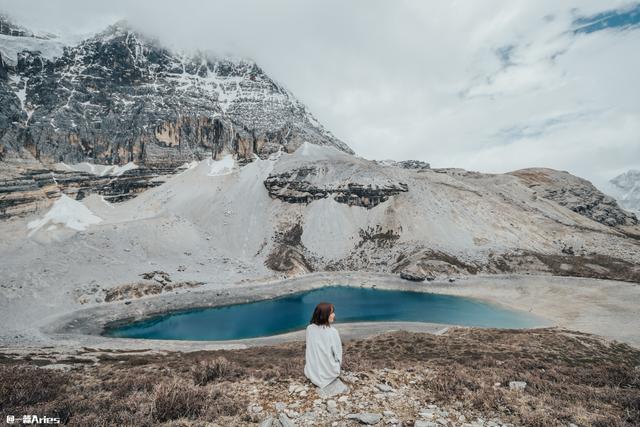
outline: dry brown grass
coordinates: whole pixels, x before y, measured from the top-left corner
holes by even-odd
[[[212,360],[204,360],[197,363],[192,367],[192,373],[195,384],[200,385],[205,385],[211,382],[226,379],[231,379],[239,377],[243,375],[243,371],[239,366],[234,363],[230,362],[224,357],[219,357]]]
[[[374,369],[387,368],[424,373],[424,380],[412,385],[421,400],[444,406],[455,405],[472,416],[495,417],[524,426],[567,426],[570,422],[582,426],[640,426],[640,351],[623,344],[607,343],[586,334],[550,329],[529,330],[454,329],[442,336],[404,332],[396,332],[344,343],[344,369],[368,376]],[[129,355],[112,353],[103,357],[97,366],[79,363],[77,371],[62,373],[45,370],[7,354],[0,358],[0,405],[3,413],[37,413],[60,417],[71,425],[176,425],[218,420],[221,425],[245,425],[249,378],[286,389],[288,380],[303,382],[304,342],[295,342],[275,346],[210,352]],[[509,388],[509,381],[526,381],[527,387],[520,393]]]
[[[7,408],[19,406],[32,405],[51,400],[56,398],[60,392],[64,389],[68,381],[68,377],[57,372],[48,371],[37,369],[27,366],[0,365],[0,408]]]
[[[151,416],[156,421],[162,422],[182,418],[196,419],[202,414],[208,396],[206,390],[186,383],[182,380],[178,379],[174,379],[169,382],[164,382],[156,385],[152,394],[152,405]]]

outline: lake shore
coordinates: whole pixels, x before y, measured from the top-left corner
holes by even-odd
[[[105,325],[115,322],[125,322],[142,319],[170,311],[241,303],[265,299],[335,284],[444,294],[476,298],[508,308],[525,311],[549,320],[554,326],[598,335],[608,339],[621,341],[636,347],[640,346],[640,317],[636,315],[640,299],[640,286],[633,283],[569,277],[510,275],[494,276],[472,276],[457,278],[453,281],[409,282],[392,275],[367,273],[342,273],[317,273],[285,280],[258,281],[235,284],[205,284],[199,288],[111,303],[90,304],[78,310],[56,307],[62,313],[43,319],[40,325],[23,324],[25,329],[37,327],[40,334],[36,339],[4,343],[4,347],[36,347],[44,345],[60,349],[76,349],[84,346],[109,349],[147,349],[188,351],[246,347],[305,339],[299,332],[254,339],[216,342],[195,341],[146,340],[104,337],[100,335]],[[447,325],[417,324],[410,322],[369,322],[365,324],[336,324],[340,331],[352,338],[365,337],[396,329],[430,332],[439,332]]]

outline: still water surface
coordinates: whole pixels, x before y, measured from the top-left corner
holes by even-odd
[[[108,330],[104,335],[116,337],[183,340],[228,340],[268,336],[303,329],[308,325],[314,308],[321,301],[334,303],[337,323],[372,321],[412,321],[451,324],[467,326],[506,328],[525,328],[545,326],[546,322],[542,319],[525,312],[511,310],[470,298],[408,291],[386,290],[344,286],[332,286],[256,302],[170,313]]]

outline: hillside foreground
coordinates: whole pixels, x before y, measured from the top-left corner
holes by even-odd
[[[296,425],[349,426],[362,425],[361,418],[377,425],[416,426],[631,426],[640,424],[640,350],[618,342],[609,342],[594,336],[558,328],[514,330],[451,328],[441,335],[396,331],[362,339],[344,340],[344,361],[342,378],[349,388],[347,393],[323,398],[303,375],[304,342],[298,341],[245,349],[191,352],[103,350],[86,347],[72,355],[45,348],[28,353],[2,351],[0,358],[0,406],[17,414],[36,414],[59,417],[67,425],[203,426]]]

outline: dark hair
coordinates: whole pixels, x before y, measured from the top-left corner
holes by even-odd
[[[330,315],[334,312],[334,308],[333,304],[325,302],[320,302],[316,307],[313,313],[310,323],[320,326],[324,325],[328,326],[330,325],[329,320]]]

